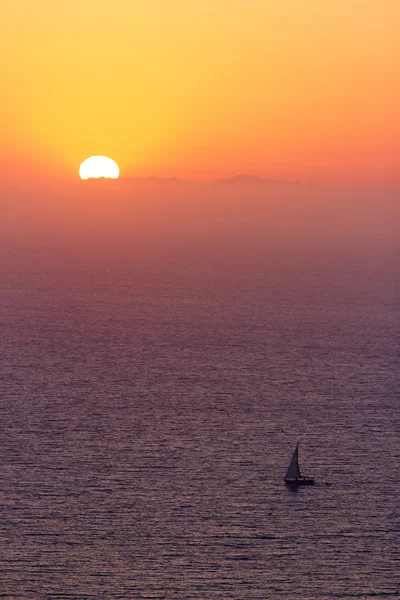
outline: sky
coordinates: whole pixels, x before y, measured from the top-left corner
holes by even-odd
[[[77,178],[80,163],[91,154],[108,155],[119,164],[122,176],[155,176],[207,180],[244,173],[303,182],[337,182],[367,186],[400,185],[400,86],[399,49],[400,3],[396,0],[227,0],[148,0],[142,3],[131,0],[71,0],[62,3],[51,0],[10,0],[3,2],[0,26],[0,83],[2,88],[0,118],[0,177],[15,180]]]

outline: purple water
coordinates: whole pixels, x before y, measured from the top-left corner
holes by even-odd
[[[277,265],[270,259],[244,265],[195,263],[138,265],[137,258],[106,264],[93,259],[2,262],[1,326],[0,533],[0,597],[14,600],[111,598],[194,599],[290,599],[400,597],[399,504],[399,279],[395,265],[354,261]],[[291,490],[284,486],[283,477],[298,439],[302,472],[316,479],[317,486]]]

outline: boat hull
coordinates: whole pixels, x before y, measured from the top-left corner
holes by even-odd
[[[315,483],[314,478],[302,477],[301,478],[297,478],[292,480],[288,479],[285,479],[285,483],[286,485],[295,487],[305,485],[314,485]]]

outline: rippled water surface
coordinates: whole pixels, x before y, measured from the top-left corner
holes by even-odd
[[[197,274],[135,272],[134,268],[108,269],[92,268],[4,268],[1,302],[1,369],[0,598],[15,599],[163,598],[170,599],[290,599],[400,597],[399,508],[398,288],[392,270],[346,268],[238,270],[233,274],[198,269]],[[282,479],[297,440],[301,440],[300,461],[304,474],[316,477],[316,487],[288,490]]]

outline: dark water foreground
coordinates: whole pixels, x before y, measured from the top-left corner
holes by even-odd
[[[238,272],[222,275],[138,274],[128,268],[116,272],[93,266],[89,268],[22,272],[16,266],[4,272],[1,304],[0,555],[0,598],[20,600],[112,598],[235,599],[400,598],[399,508],[398,305],[398,288],[390,271],[332,270]],[[297,439],[301,440],[300,459],[304,474],[316,477],[317,487],[287,490],[282,479]]]

